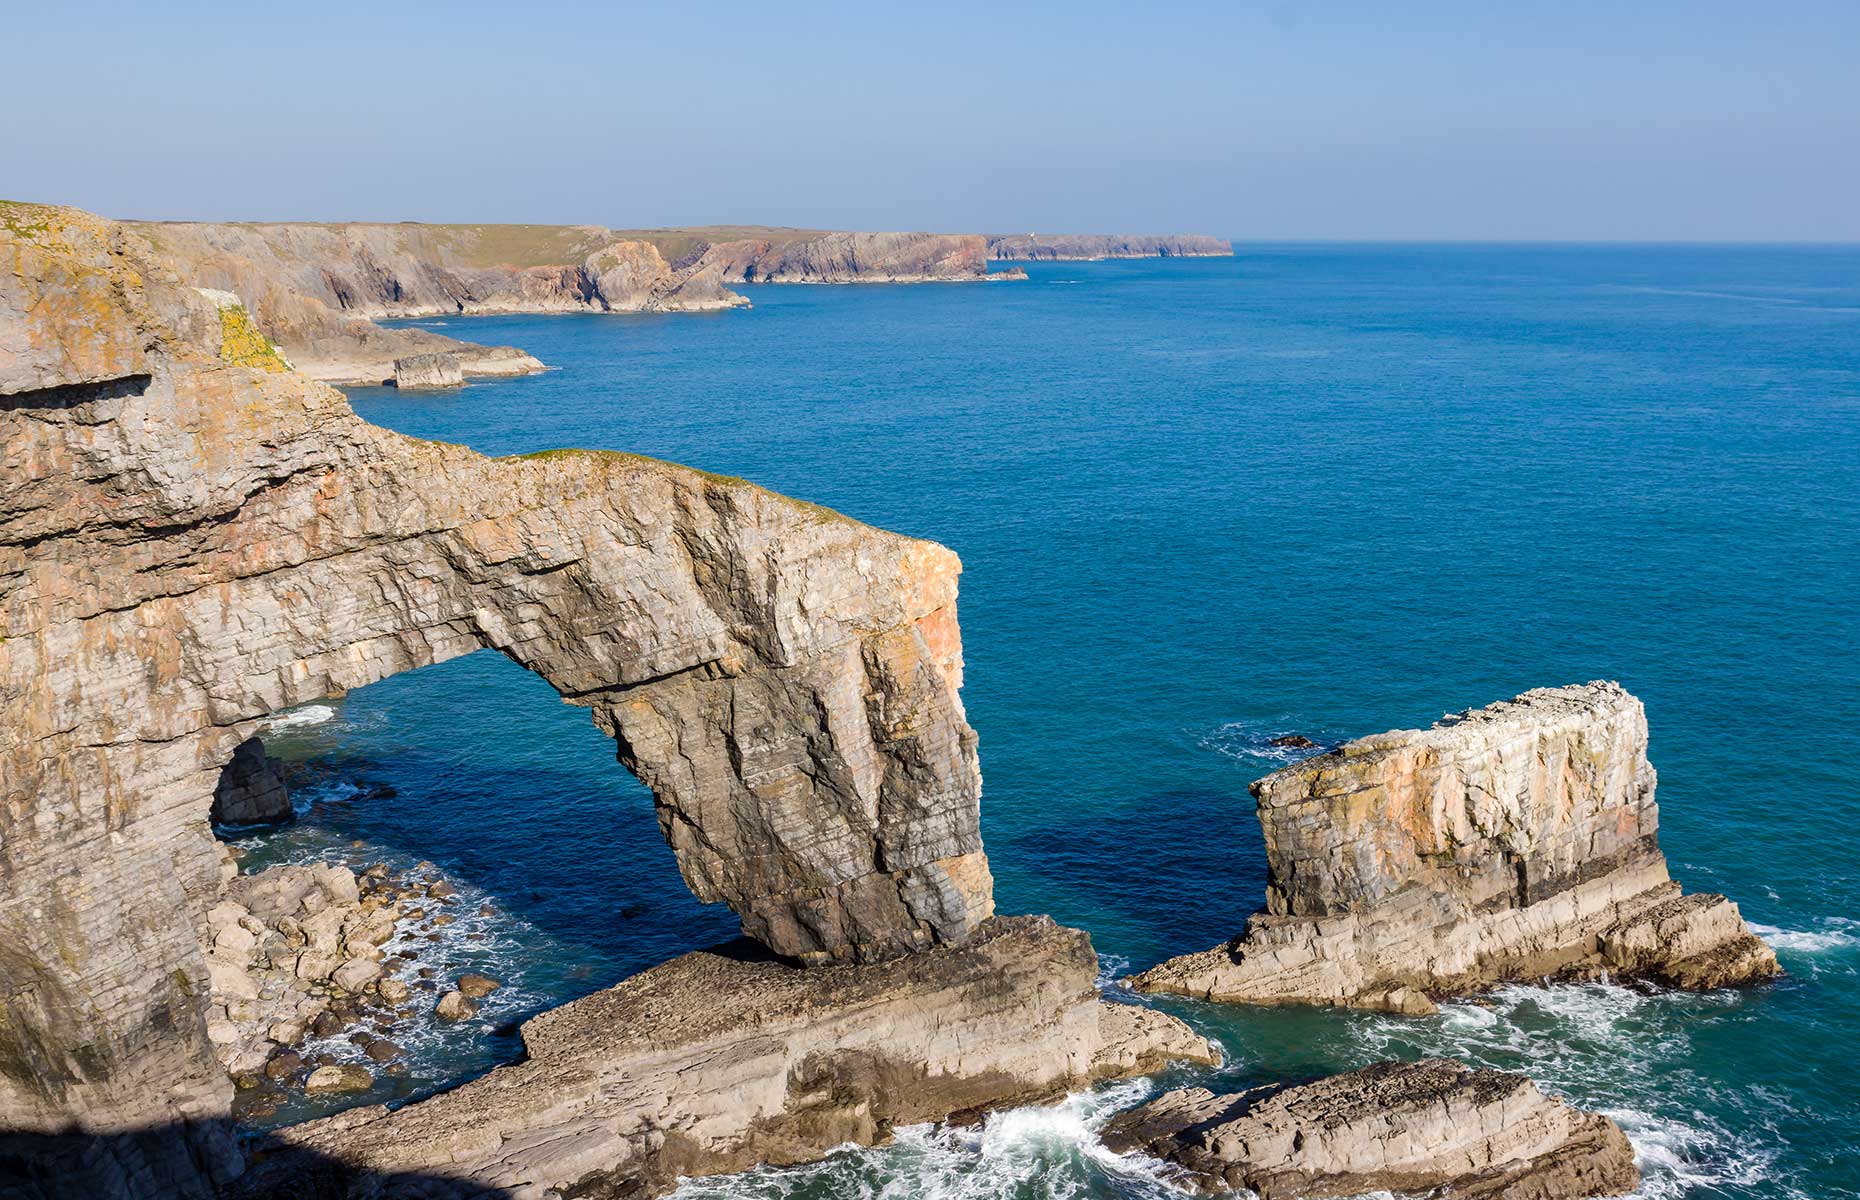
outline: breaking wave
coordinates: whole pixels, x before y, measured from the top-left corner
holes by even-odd
[[[1446,1004],[1437,1019],[1368,1018],[1354,1027],[1366,1059],[1447,1055],[1484,1067],[1526,1073],[1546,1089],[1615,1119],[1630,1139],[1642,1172],[1641,1200],[1671,1200],[1762,1184],[1766,1196],[1806,1200],[1808,1195],[1776,1176],[1776,1153],[1759,1131],[1773,1124],[1775,1097],[1754,1088],[1735,1094],[1714,1073],[1691,1066],[1693,1029],[1741,1002],[1737,993],[1649,993],[1610,983],[1503,988],[1481,1001]],[[1738,1116],[1734,1126],[1720,1116],[1728,1106]]]
[[[272,732],[281,732],[320,725],[332,720],[336,715],[336,709],[330,705],[312,703],[275,714],[263,721],[263,729]]]
[[[1263,764],[1287,765],[1334,750],[1348,739],[1325,732],[1310,732],[1285,725],[1252,720],[1237,720],[1225,723],[1199,736],[1196,743],[1198,747],[1250,765]],[[1307,738],[1312,744],[1308,746],[1275,745],[1273,740],[1295,737]]]
[[[792,1168],[759,1168],[743,1174],[682,1181],[674,1200],[808,1200],[814,1196],[837,1200],[1060,1200],[1089,1195],[1126,1197],[1135,1200],[1178,1200],[1182,1193],[1170,1183],[1176,1169],[1143,1155],[1113,1153],[1099,1139],[1098,1132],[1111,1115],[1150,1096],[1152,1086],[1134,1081],[1075,1095],[1056,1105],[1011,1109],[989,1115],[978,1127],[919,1125],[897,1129],[894,1143],[878,1148],[842,1147],[819,1163]]]
[[[1860,946],[1860,921],[1844,918],[1828,918],[1822,922],[1823,928],[1815,930],[1788,930],[1773,926],[1750,922],[1750,928],[1779,952],[1812,955]]]

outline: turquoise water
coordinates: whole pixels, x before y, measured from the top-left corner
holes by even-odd
[[[1043,911],[1090,930],[1109,962],[1134,968],[1226,939],[1261,898],[1264,864],[1246,783],[1279,764],[1265,739],[1286,731],[1328,740],[1415,724],[1540,685],[1616,677],[1647,702],[1669,859],[1689,887],[1726,891],[1774,937],[1789,978],[1751,994],[1651,997],[1609,986],[1511,990],[1426,1020],[1174,1006],[1227,1047],[1224,1086],[1437,1051],[1513,1068],[1621,1119],[1641,1152],[1649,1197],[1860,1197],[1860,1091],[1846,1062],[1860,1034],[1860,789],[1852,774],[1860,716],[1860,248],[1280,246],[1219,260],[1033,265],[1026,284],[753,289],[753,310],[698,316],[484,318],[421,323],[534,352],[557,370],[448,394],[354,391],[356,409],[379,424],[500,454],[567,445],[628,449],[747,478],[960,552],[969,716],[982,737],[985,835],[1003,911]],[[430,859],[494,905],[478,943],[446,943],[518,983],[478,1027],[422,1041],[400,1095],[455,1081],[515,1052],[507,1021],[733,931],[729,914],[691,900],[655,830],[648,797],[613,761],[612,745],[537,679],[490,654],[378,683],[272,740],[297,760],[306,817],[262,855],[381,854]],[[693,1195],[1099,1196],[1155,1194],[1155,1177],[1095,1147],[1092,1122],[1129,1090],[964,1131],[918,1131],[887,1150],[841,1154],[821,1167],[693,1185]]]

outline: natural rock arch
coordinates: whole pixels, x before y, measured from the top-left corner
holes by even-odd
[[[564,452],[500,460],[374,428],[353,415],[342,395],[253,350],[236,311],[173,278],[138,235],[78,213],[14,208],[0,234],[0,416],[7,451],[0,472],[0,1122],[17,1129],[118,1128],[223,1115],[229,1086],[207,1050],[201,1014],[208,988],[198,935],[222,882],[207,815],[219,773],[266,714],[488,646],[537,672],[617,739],[621,759],[648,784],[683,875],[700,899],[729,902],[750,935],[803,962],[869,961],[963,938],[992,912],[992,885],[980,839],[976,741],[963,715],[954,554],[737,481],[624,454]]]

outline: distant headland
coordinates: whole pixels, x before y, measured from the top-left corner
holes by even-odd
[[[1200,236],[883,233],[755,226],[618,230],[596,225],[236,222],[127,222],[198,284],[235,294],[297,369],[325,381],[352,384],[392,382],[413,386],[543,370],[543,363],[516,348],[480,346],[421,329],[381,327],[377,320],[428,316],[544,312],[701,312],[749,305],[730,285],[770,283],[876,283],[973,282],[1025,278],[1019,269],[989,271],[990,261],[1232,254],[1229,242]]]

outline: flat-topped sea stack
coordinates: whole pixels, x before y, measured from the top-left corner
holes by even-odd
[[[1543,1095],[1526,1076],[1469,1068],[1450,1059],[1432,1059],[1414,1063],[1389,1062],[1303,1084],[1266,1086],[1224,1096],[1199,1088],[1174,1091],[1114,1118],[1101,1135],[1107,1147],[1120,1152],[1139,1151],[1177,1165],[1187,1173],[1181,1181],[1205,1193],[1246,1192],[1265,1200],[1313,1200],[1390,1192],[1436,1199],[1573,1200],[1631,1193],[1640,1183],[1631,1144],[1614,1121]]]
[[[1023,234],[996,234],[987,236],[988,257],[998,261],[1091,261],[1095,260],[1160,257],[1230,257],[1233,253],[1231,241],[1202,235],[1076,235],[1027,233]]]
[[[818,1159],[837,1145],[885,1141],[891,1128],[1000,1104],[1052,1099],[1100,1080],[1158,1069],[1168,1058],[1213,1064],[1210,1045],[1167,1015],[1099,1000],[1095,980],[1099,962],[1086,935],[1034,916],[988,921],[966,942],[874,966],[803,970],[750,955],[691,953],[524,1023],[525,1058],[451,1091],[394,1111],[368,1106],[283,1131],[282,1145],[228,1192],[232,1197],[268,1198],[330,1163],[343,1173],[456,1181],[460,1195],[635,1197],[669,1192],[679,1178]]]
[[[1253,783],[1268,856],[1267,906],[1231,944],[1166,961],[1129,981],[1140,990],[1250,1003],[1314,1003],[1421,1013],[1433,1010],[1435,1000],[1508,982],[1614,976],[1697,990],[1747,983],[1778,975],[1775,957],[1723,895],[1681,893],[1658,846],[1654,771],[1647,758],[1647,725],[1641,702],[1613,682],[1529,691],[1513,700],[1443,718],[1431,728],[1362,738]]]

